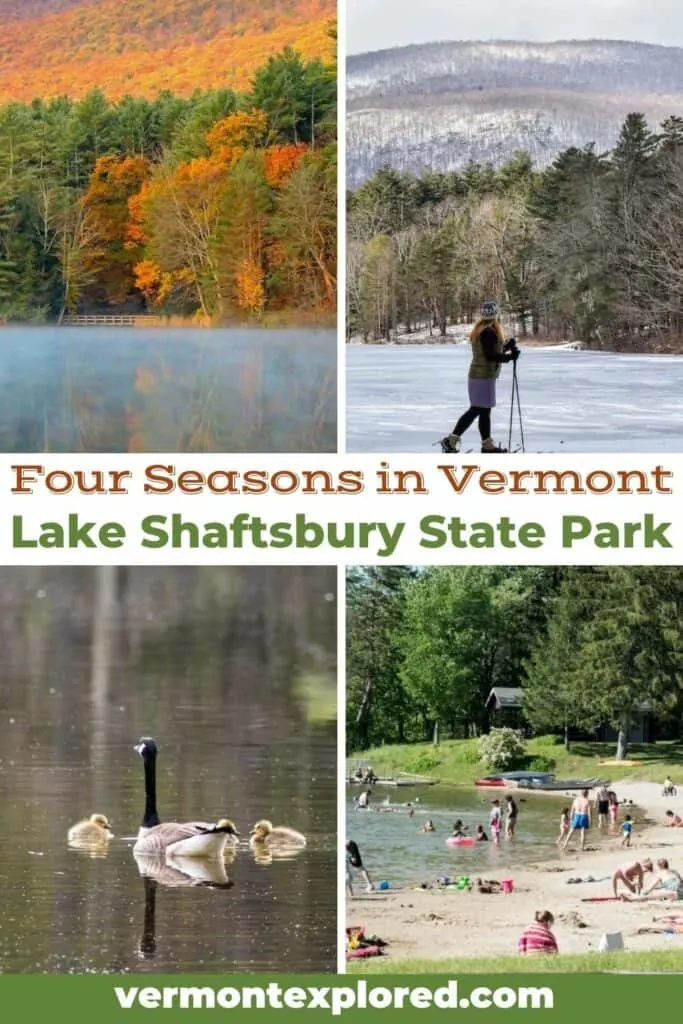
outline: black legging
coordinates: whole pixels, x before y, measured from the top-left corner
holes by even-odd
[[[489,439],[491,434],[491,409],[477,406],[471,406],[468,411],[461,416],[453,429],[453,433],[460,438],[478,417],[479,422],[478,425],[482,440],[485,441]]]

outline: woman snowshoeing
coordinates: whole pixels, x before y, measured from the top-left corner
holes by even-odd
[[[470,407],[460,418],[454,427],[453,432],[442,439],[441,444],[443,452],[454,453],[460,451],[462,436],[477,418],[482,442],[481,453],[506,452],[505,448],[496,445],[491,436],[491,411],[496,405],[496,381],[500,374],[502,363],[516,362],[519,352],[514,337],[505,342],[498,316],[498,305],[494,302],[487,302],[482,305],[481,316],[471,332],[472,357],[468,377],[468,387]]]

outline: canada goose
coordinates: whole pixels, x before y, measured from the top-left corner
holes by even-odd
[[[112,835],[111,827],[106,816],[99,814],[93,814],[87,819],[82,820],[71,827],[68,831],[68,842],[74,842],[100,843],[108,841]]]
[[[174,823],[160,823],[156,805],[156,769],[157,745],[153,738],[143,737],[134,748],[143,757],[145,778],[145,808],[142,823],[133,850],[133,854],[157,855],[212,858],[220,858],[230,837],[238,837],[239,833],[230,819],[221,819],[218,823],[196,822]]]
[[[275,827],[267,820],[261,820],[250,830],[250,845],[254,847],[264,845],[272,848],[290,846],[306,846],[306,837],[298,831],[285,826]]]

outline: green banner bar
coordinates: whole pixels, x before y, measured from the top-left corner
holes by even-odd
[[[38,1014],[62,1019],[67,1015],[72,1024],[149,1020],[155,1013],[167,1019],[187,1018],[188,1013],[236,1016],[239,1021],[246,1015],[285,1024],[305,1011],[319,1019],[351,1021],[384,1011],[389,1021],[398,1017],[406,1024],[441,1017],[455,1010],[468,1017],[505,1013],[509,1017],[540,1015],[540,1019],[584,1024],[601,1023],[623,1015],[624,1020],[636,1020],[638,1015],[677,1013],[683,991],[683,977],[679,974],[595,974],[569,975],[528,973],[519,975],[384,976],[380,979],[332,976],[206,975],[130,975],[85,976],[5,975],[0,978],[0,1000],[5,1018],[34,1020]]]

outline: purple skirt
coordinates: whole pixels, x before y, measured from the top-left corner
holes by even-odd
[[[496,407],[496,380],[493,378],[468,378],[468,388],[469,400],[471,405],[489,409]]]

